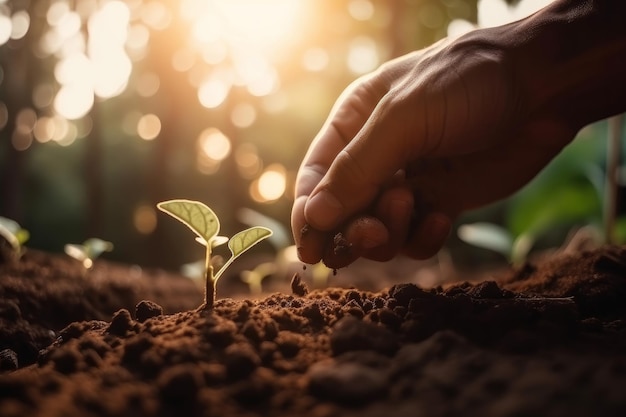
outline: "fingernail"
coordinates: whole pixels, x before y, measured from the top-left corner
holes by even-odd
[[[343,213],[343,206],[336,197],[327,191],[323,190],[311,197],[307,202],[305,206],[305,214],[308,222],[312,224],[316,228],[323,230],[329,230],[336,226],[337,223]]]

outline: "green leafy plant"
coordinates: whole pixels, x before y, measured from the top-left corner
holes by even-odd
[[[113,250],[113,243],[97,238],[89,238],[82,244],[66,244],[64,248],[66,254],[82,263],[83,267],[87,270],[91,269],[95,260],[105,252],[109,252]]]
[[[196,240],[205,247],[205,293],[204,302],[200,310],[211,310],[214,306],[216,295],[216,284],[218,280],[233,261],[246,251],[261,241],[272,235],[272,230],[259,226],[251,227],[236,234],[231,238],[219,236],[220,224],[218,217],[209,207],[202,203],[197,201],[181,199],[176,199],[158,203],[157,208],[183,223],[197,235]],[[231,256],[218,271],[214,273],[214,268],[211,262],[213,249],[227,241]]]
[[[11,255],[14,259],[19,259],[23,252],[23,244],[29,239],[29,232],[21,227],[17,222],[11,219],[3,217],[0,217],[0,236],[9,244]]]

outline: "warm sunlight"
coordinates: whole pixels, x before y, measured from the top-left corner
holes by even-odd
[[[196,40],[201,43],[216,41],[226,41],[232,47],[242,47],[253,50],[263,49],[267,52],[286,42],[293,42],[297,36],[297,20],[302,17],[303,0],[297,0],[202,0],[187,0],[182,2],[181,13],[193,22],[193,34]]]
[[[281,164],[272,164],[264,171],[258,179],[251,184],[250,191],[251,197],[258,202],[268,202],[276,200],[282,196],[286,189],[286,172],[285,167]]]

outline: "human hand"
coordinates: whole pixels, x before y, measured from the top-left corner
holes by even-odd
[[[455,41],[444,40],[427,49],[409,54],[385,64],[377,71],[356,81],[340,97],[325,124],[311,145],[299,170],[292,216],[292,228],[301,261],[315,263],[322,259],[332,268],[345,266],[361,256],[377,260],[387,260],[401,252],[415,258],[425,258],[434,254],[443,244],[451,228],[452,221],[462,212],[503,198],[524,185],[573,138],[577,130],[530,99],[508,51],[506,31],[494,28],[473,32]],[[334,241],[339,231],[341,242]]]

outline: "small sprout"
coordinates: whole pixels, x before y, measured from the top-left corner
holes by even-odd
[[[272,231],[267,228],[258,226],[247,229],[236,234],[230,239],[218,235],[220,228],[219,220],[216,214],[207,206],[200,202],[190,200],[178,199],[158,203],[157,207],[162,211],[183,223],[197,235],[196,240],[205,247],[205,293],[204,302],[200,309],[211,310],[214,306],[216,294],[216,283],[224,272],[236,258],[256,244],[272,235]],[[232,255],[215,274],[211,261],[213,248],[227,242]]]
[[[266,262],[260,264],[252,270],[248,270],[242,271],[241,276],[241,280],[247,284],[248,284],[251,294],[256,295],[262,294],[262,281],[267,277],[275,273],[276,271],[276,266],[274,262]]]
[[[94,260],[98,258],[103,252],[109,252],[113,250],[113,243],[97,238],[91,238],[86,240],[83,244],[66,244],[64,248],[66,254],[82,263],[82,264],[86,271],[92,268]]]
[[[501,254],[515,265],[521,265],[527,257],[533,245],[535,240],[532,234],[528,232],[515,237],[507,230],[495,224],[484,222],[479,222],[475,223],[460,225],[457,232],[460,239],[465,242],[474,246],[491,250]]]
[[[16,260],[20,258],[23,252],[23,245],[29,238],[29,232],[21,227],[18,223],[11,219],[3,217],[0,217],[0,236],[10,245],[11,257]]]

